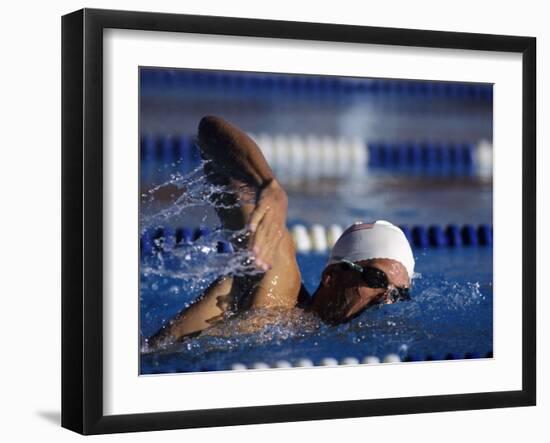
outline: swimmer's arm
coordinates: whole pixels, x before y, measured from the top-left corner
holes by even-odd
[[[202,118],[199,124],[198,139],[201,151],[206,158],[213,160],[213,166],[219,173],[257,188],[262,188],[275,179],[273,172],[255,142],[242,130],[220,118],[212,116],[207,116]]]
[[[168,343],[180,340],[186,336],[195,334],[209,327],[218,321],[222,319],[223,315],[229,307],[232,301],[232,297],[231,293],[233,281],[232,277],[227,276],[220,278],[210,285],[195,301],[192,305],[182,310],[157,332],[147,339],[147,344],[154,348],[163,343]]]
[[[296,258],[296,254],[294,242],[288,230],[285,228],[283,232],[281,241],[275,251],[271,268],[266,272],[261,280],[256,286],[252,295],[250,308],[255,309],[281,309],[285,310],[290,309],[296,306],[301,287],[301,275]]]
[[[285,234],[288,203],[287,194],[277,180],[258,146],[248,135],[235,126],[217,117],[207,116],[202,119],[199,125],[199,145],[204,157],[213,161],[207,166],[217,173],[230,179],[231,182],[252,187],[257,193],[256,201],[252,209],[246,209],[245,220],[252,234],[248,244],[249,249],[253,251],[258,265],[266,270],[273,266],[276,252]]]

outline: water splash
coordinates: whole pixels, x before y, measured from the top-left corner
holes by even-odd
[[[201,334],[201,338],[218,337],[230,338],[236,344],[243,344],[247,343],[254,345],[266,343],[279,344],[291,338],[304,337],[318,330],[321,326],[320,320],[312,314],[298,308],[288,309],[253,309],[237,314],[229,314],[224,321],[217,324],[206,330]]]
[[[219,321],[196,336],[190,336],[178,341],[168,339],[157,348],[149,348],[145,339],[142,343],[141,353],[159,352],[178,353],[192,351],[197,355],[205,355],[212,352],[245,352],[263,345],[276,346],[283,345],[291,340],[298,340],[308,338],[320,330],[327,327],[316,316],[299,308],[287,309],[274,309],[258,308],[236,313],[228,310]]]
[[[240,276],[260,274],[264,272],[255,266],[253,253],[246,248],[250,232],[245,229],[235,231],[219,228],[207,235],[203,236],[192,242],[177,245],[173,245],[163,237],[156,240],[158,251],[154,254],[142,260],[141,272],[144,277],[154,276],[167,277],[183,280],[207,280],[213,277],[230,274]],[[235,247],[235,252],[229,253],[218,253],[218,246],[221,242],[229,243]]]
[[[250,234],[246,229],[234,231],[218,227],[208,234],[203,235],[194,241],[176,243],[173,238],[161,236],[154,239],[154,253],[146,256],[142,259],[141,268],[142,281],[154,277],[172,278],[184,284],[189,293],[199,288],[204,288],[216,277],[223,275],[255,275],[261,273],[254,264],[254,255],[246,248]],[[175,170],[165,182],[153,186],[141,194],[140,219],[140,230],[142,234],[149,230],[175,225],[180,215],[193,208],[204,207],[203,222],[206,218],[207,209],[228,209],[237,208],[241,205],[255,202],[257,192],[244,184],[238,187],[231,185],[214,171],[212,161],[203,159],[197,167],[185,174]],[[231,244],[235,252],[231,253],[218,253],[218,247],[222,241]]]
[[[236,208],[243,204],[256,202],[256,190],[243,184],[237,187],[224,183],[215,172],[204,172],[211,169],[212,160],[202,160],[198,166],[186,174],[182,174],[178,171],[171,173],[168,180],[160,184],[154,186],[141,194],[140,222],[141,232],[152,226],[169,224],[173,220],[191,208],[196,207],[211,207],[221,209],[227,209]]]

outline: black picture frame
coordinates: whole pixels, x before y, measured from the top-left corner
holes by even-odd
[[[62,20],[62,414],[62,426],[83,434],[94,434],[341,418],[524,406],[536,405],[536,124],[536,38],[525,37],[356,26],[142,12],[83,9],[64,16]],[[103,411],[103,302],[102,295],[103,273],[103,149],[102,145],[103,129],[103,30],[108,28],[309,40],[508,52],[522,54],[523,83],[522,112],[522,151],[523,291],[521,300],[522,318],[522,388],[516,391],[494,392],[300,404],[290,404],[106,416]]]

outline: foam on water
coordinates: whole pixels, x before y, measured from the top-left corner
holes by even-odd
[[[246,249],[249,233],[246,229],[234,231],[217,227],[212,232],[197,239],[191,243],[173,244],[161,236],[155,239],[155,244],[158,248],[156,253],[144,258],[141,265],[141,273],[144,278],[153,275],[183,280],[193,288],[205,281],[209,281],[215,276],[231,274],[236,275],[255,275],[261,272],[253,265],[253,255]],[[202,160],[200,164],[186,175],[176,172],[172,173],[167,181],[153,186],[141,195],[140,228],[141,234],[151,229],[169,226],[190,208],[197,207],[220,209],[234,208],[255,198],[255,192],[245,186],[235,189],[225,184],[216,184],[212,174],[205,174],[204,170],[208,167],[210,160]],[[217,252],[218,242],[228,242],[234,246],[235,252],[222,254]],[[159,193],[169,193],[168,203],[160,200]],[[233,197],[229,200],[217,198],[220,194]]]

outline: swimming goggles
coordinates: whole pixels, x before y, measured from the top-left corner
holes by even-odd
[[[342,260],[340,263],[343,269],[356,271],[361,273],[363,280],[368,287],[373,288],[387,289],[387,299],[393,303],[397,301],[406,301],[410,300],[410,288],[406,287],[390,287],[389,280],[385,272],[375,267],[369,266],[363,267],[357,264],[347,260]]]

